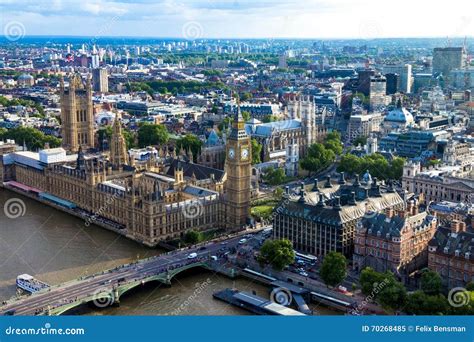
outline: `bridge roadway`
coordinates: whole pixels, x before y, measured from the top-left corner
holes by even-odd
[[[201,246],[172,252],[115,268],[104,272],[81,278],[40,291],[31,295],[12,299],[0,307],[0,315],[50,315],[59,314],[84,303],[102,299],[106,302],[110,299],[110,304],[118,302],[120,295],[133,288],[148,281],[158,280],[164,283],[169,283],[172,277],[178,273],[192,267],[200,266],[209,267],[211,255],[216,255],[224,245],[220,242],[213,242],[206,245],[204,250]],[[237,236],[226,240],[225,248],[230,249],[237,246],[242,236]],[[197,257],[193,259],[188,259],[189,253],[196,253]]]

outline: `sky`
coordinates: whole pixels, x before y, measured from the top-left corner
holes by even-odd
[[[366,39],[394,37],[457,37],[472,36],[474,32],[474,1],[469,0],[328,0],[157,0],[0,0],[0,24],[3,35],[27,35],[116,36],[167,37],[193,39],[206,38],[345,38]]]

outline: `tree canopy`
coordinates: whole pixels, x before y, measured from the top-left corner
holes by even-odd
[[[439,274],[431,270],[425,270],[422,275],[420,280],[421,288],[424,293],[428,295],[435,295],[439,294],[442,290],[442,280]]]
[[[47,135],[35,128],[19,126],[19,127],[12,128],[7,130],[5,129],[0,129],[0,140],[13,139],[17,144],[21,145],[24,143],[29,150],[36,150],[44,148],[47,143],[51,149],[52,148],[59,147],[61,144],[61,139],[58,138],[51,135]]]
[[[327,149],[322,143],[311,144],[308,150],[306,157],[300,160],[300,166],[305,170],[312,172],[317,172],[329,166],[335,159],[335,153],[331,149]]]
[[[287,177],[286,177],[284,169],[280,168],[276,168],[276,169],[273,168],[269,168],[265,170],[265,172],[262,177],[264,181],[270,185],[278,185],[283,183],[286,181]]]
[[[195,160],[200,153],[203,142],[195,135],[193,134],[186,134],[185,136],[177,140],[176,145],[178,152],[181,148],[184,149],[187,153],[190,149],[192,153]]]
[[[295,253],[293,249],[291,241],[284,239],[279,240],[267,240],[263,245],[260,250],[260,261],[271,265],[276,270],[283,270],[287,266],[293,263],[295,259]]]
[[[140,147],[144,147],[154,145],[159,145],[167,143],[169,139],[169,134],[165,126],[147,123],[140,125],[138,132],[138,143]]]
[[[319,143],[316,143],[309,146],[308,151],[306,157],[300,160],[300,166],[305,170],[312,172],[318,172],[329,166],[329,165],[335,161],[336,156],[341,154],[343,150],[343,146],[340,139],[341,139],[339,132],[334,131],[327,134],[323,144]]]
[[[347,261],[344,255],[340,253],[336,252],[330,252],[325,256],[321,267],[320,274],[325,284],[331,286],[335,286],[341,283],[345,278],[347,274]]]
[[[251,139],[252,163],[253,165],[261,163],[261,157],[262,145],[258,143],[259,142],[255,139]]]
[[[374,154],[358,157],[352,154],[346,154],[341,157],[337,170],[339,172],[344,172],[348,174],[364,174],[368,169],[372,176],[374,176],[380,179],[388,180],[389,179],[396,180],[400,179],[403,173],[403,166],[405,162],[405,158],[396,157],[390,162],[382,155],[378,153],[374,153]]]

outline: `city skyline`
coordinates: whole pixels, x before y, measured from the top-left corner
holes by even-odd
[[[171,0],[130,2],[125,0],[113,1],[93,0],[95,1],[56,0],[51,3],[23,0],[19,2],[3,0],[0,4],[2,14],[0,18],[3,34],[7,37],[11,30],[18,31],[24,36],[80,36],[173,38],[196,39],[215,38],[228,39],[237,38],[354,39],[429,37],[459,37],[470,36],[474,29],[474,20],[459,9],[466,7],[461,0],[453,0],[448,7],[440,1],[430,2],[429,6],[424,3],[411,3],[407,0],[403,0],[392,6],[368,0],[349,1],[345,0],[330,1],[322,0],[307,1],[302,5],[293,0],[271,1],[198,1],[177,1]]]

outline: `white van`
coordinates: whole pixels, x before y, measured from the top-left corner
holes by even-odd
[[[197,257],[197,253],[191,253],[186,257],[189,259],[193,259]]]

